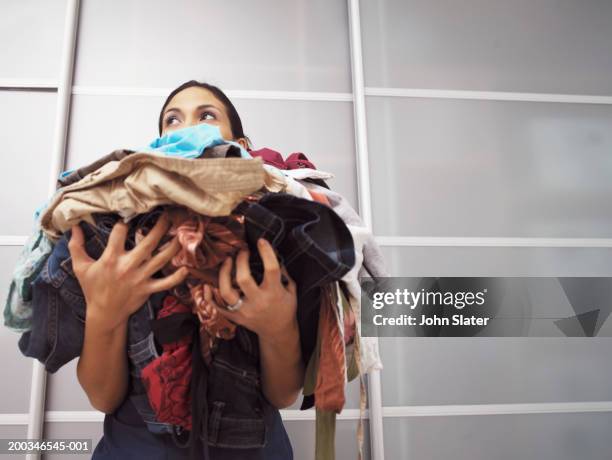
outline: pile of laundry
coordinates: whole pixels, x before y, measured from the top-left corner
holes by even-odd
[[[256,246],[259,237],[268,240],[297,287],[297,313],[303,362],[306,369],[301,410],[316,408],[316,459],[333,459],[336,416],[344,408],[346,383],[360,377],[360,419],[358,427],[358,450],[362,456],[363,422],[366,400],[364,375],[382,367],[375,338],[361,337],[359,276],[387,277],[381,252],[369,230],[345,198],[330,189],[325,181],[334,175],[317,169],[302,152],[284,158],[272,149],[246,150],[236,143],[224,140],[216,126],[202,124],[169,133],[140,150],[117,149],[88,165],[61,173],[54,195],[35,213],[35,225],[15,266],[4,310],[4,326],[21,334],[18,345],[23,355],[39,360],[51,374],[82,353],[86,315],[86,301],[74,273],[68,246],[73,224],[83,228],[86,252],[96,260],[102,255],[114,224],[121,220],[129,225],[126,249],[133,249],[165,212],[172,222],[157,251],[177,236],[182,248],[156,276],[166,276],[184,266],[190,270],[184,282],[168,291],[155,293],[128,320],[128,357],[131,377],[128,396],[152,433],[170,433],[177,444],[206,454],[209,446],[244,448],[264,447],[266,440],[266,424],[271,413],[270,403],[262,396],[257,335],[227,319],[202,299],[204,283],[218,288],[218,271],[223,261],[248,247],[250,269],[258,284],[263,279],[263,265]],[[215,289],[217,305],[227,306]]]

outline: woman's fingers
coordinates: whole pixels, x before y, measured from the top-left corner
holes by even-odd
[[[207,284],[204,284],[203,294],[205,303],[217,309],[221,309],[220,308],[217,304],[214,297],[211,286]]]
[[[219,271],[219,291],[223,299],[229,304],[233,304],[237,302],[240,297],[240,293],[232,287],[231,280],[231,271],[233,262],[231,257],[228,257],[223,263]]]
[[[154,226],[144,238],[144,239],[137,244],[135,248],[131,250],[130,254],[131,264],[133,267],[141,265],[145,260],[149,258],[151,254],[157,247],[161,239],[166,233],[170,225],[170,221],[167,212],[163,212],[158,219]]]
[[[281,274],[280,265],[273,248],[269,242],[263,238],[260,238],[257,243],[259,253],[263,262],[264,270],[264,277],[262,283],[264,287],[278,285],[281,280]]]
[[[287,280],[287,285],[284,287],[292,294],[297,294],[297,286],[295,282],[290,276],[285,266],[281,266],[281,271],[284,276]]]
[[[119,221],[114,224],[110,234],[106,248],[103,253],[103,257],[111,255],[113,256],[121,254],[125,251],[125,243],[128,231],[128,226],[124,221]]]
[[[78,224],[72,226],[71,237],[68,244],[68,248],[72,259],[72,263],[75,274],[79,274],[85,267],[94,262],[94,261],[87,253],[84,246],[84,235],[81,228]]]
[[[148,282],[147,289],[148,293],[153,293],[168,290],[181,283],[185,278],[188,275],[189,271],[187,267],[182,267],[176,271],[172,274],[164,278],[160,279],[152,279]]]
[[[248,261],[249,257],[249,252],[246,250],[240,250],[236,259],[236,282],[245,295],[250,298],[256,298],[260,292],[259,287],[251,274]]]
[[[218,306],[214,299],[211,286],[205,283],[204,288],[204,298],[205,302],[215,308],[217,312],[229,320],[234,322],[241,325],[241,321],[242,313],[239,311],[230,311],[224,308]]]
[[[143,265],[144,275],[147,277],[149,277],[164,267],[174,256],[181,249],[181,245],[177,237],[174,237],[172,241],[168,243],[165,247]]]

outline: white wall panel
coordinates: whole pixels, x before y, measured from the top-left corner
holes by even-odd
[[[612,95],[612,61],[610,55],[612,4],[605,0],[591,0],[586,3],[569,0],[515,0],[511,2],[480,0],[458,1],[396,0],[361,1],[366,86],[388,87],[460,89],[527,92]]]
[[[380,339],[381,354],[385,367],[383,382],[383,402],[385,406],[469,404],[542,403],[589,401],[612,401],[612,368],[609,364],[609,350],[612,343],[612,338],[442,338],[428,338],[386,337]]]
[[[505,247],[501,248],[489,247],[384,247],[383,251],[388,268],[392,276],[551,276],[599,276],[608,277],[612,276],[612,248],[543,248]]]
[[[612,237],[612,154],[612,106],[598,105],[401,98],[368,97],[369,142],[373,206],[376,233],[380,235],[426,236],[572,237]]]
[[[606,413],[587,414],[548,414],[526,415],[430,417],[402,419],[385,419],[386,458],[414,460],[471,460],[476,459],[499,460],[533,459],[544,460],[601,460],[610,458],[609,433],[612,422],[612,414]]]
[[[3,147],[2,156],[2,172],[3,180],[0,186],[0,208],[4,211],[0,215],[0,235],[26,235],[30,233],[34,223],[34,211],[47,200],[55,111],[56,94],[51,93],[16,91],[0,91],[0,124],[2,128],[0,139]]]
[[[4,44],[0,49],[0,79],[13,80],[19,79],[34,80],[49,80],[55,82],[59,76],[61,48],[63,34],[66,0],[3,0],[0,18],[0,42]]]
[[[189,79],[203,80],[230,89],[318,91],[350,91],[349,47],[346,3],[320,0],[306,2],[295,0],[279,2],[272,0],[253,2],[244,0],[228,2],[186,0],[175,2],[137,0],[109,3],[103,0],[83,1],[75,82],[79,85],[173,87]]]

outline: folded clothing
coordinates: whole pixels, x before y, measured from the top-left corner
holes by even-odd
[[[215,158],[197,160],[160,156],[143,153],[134,153],[118,161],[109,162],[77,182],[59,190],[40,216],[41,228],[54,241],[82,219],[93,225],[92,213],[116,212],[127,222],[136,215],[146,213],[157,205],[172,204],[182,205],[203,215],[214,216],[228,215],[243,197],[265,186],[273,191],[283,190],[284,185],[266,172],[261,159]]]

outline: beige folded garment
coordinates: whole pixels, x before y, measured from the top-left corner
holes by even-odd
[[[264,187],[273,192],[284,191],[287,185],[278,177],[266,171],[261,158],[246,159],[240,158],[190,159],[145,153],[135,153],[118,161],[110,161],[97,170],[87,175],[77,182],[58,190],[41,216],[40,222],[42,229],[51,240],[56,241],[63,233],[82,220],[95,224],[91,214],[116,212],[127,222],[136,215],[148,212],[157,205],[176,204],[185,206],[200,214],[211,216],[229,215],[234,207],[247,195]]]

